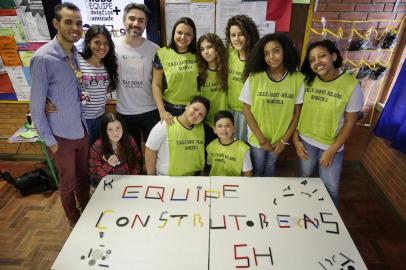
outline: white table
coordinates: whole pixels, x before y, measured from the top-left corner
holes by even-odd
[[[254,178],[232,177],[169,177],[147,176],[107,176],[101,182],[53,265],[54,270],[107,269],[123,270],[130,269],[156,270],[161,269],[205,269],[215,270],[247,268],[252,269],[337,269],[354,270],[367,269],[345,226],[319,178]]]

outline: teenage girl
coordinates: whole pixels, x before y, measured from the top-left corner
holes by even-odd
[[[210,106],[211,108],[204,121],[205,135],[205,145],[209,144],[216,136],[213,131],[214,123],[214,114],[219,111],[227,109],[227,72],[228,74],[227,65],[227,54],[226,49],[221,39],[216,34],[208,33],[200,37],[197,43],[197,49],[200,53],[197,53],[197,62],[199,74],[199,79],[198,81],[201,95],[207,98],[210,102]]]
[[[236,131],[235,136],[239,139],[247,141],[247,125],[243,113],[243,105],[239,98],[244,82],[242,78],[243,73],[246,61],[248,58],[255,44],[259,39],[259,34],[256,26],[253,20],[249,17],[245,15],[237,15],[230,18],[227,23],[225,32],[228,58],[228,106],[234,116]]]
[[[249,142],[251,146],[251,155],[254,171],[254,176],[273,176],[275,171],[275,164],[279,155],[289,143],[289,141],[295,130],[299,119],[301,103],[303,99],[304,85],[304,77],[301,73],[297,71],[299,60],[298,54],[293,44],[285,35],[278,33],[265,35],[255,46],[246,66],[244,73],[244,78],[248,77],[245,83],[241,94],[240,99],[244,104],[244,113],[249,128],[248,132]]]
[[[301,70],[305,77],[306,87],[300,119],[293,141],[295,145],[297,153],[301,160],[301,173],[303,177],[310,177],[318,163],[319,169],[319,174],[336,206],[338,206],[340,177],[344,152],[344,145],[356,123],[358,114],[361,110],[363,105],[363,95],[358,81],[352,76],[347,73],[340,71],[342,60],[341,54],[333,42],[329,40],[313,42],[308,48]]]
[[[90,156],[89,163],[92,185],[97,185],[103,177],[110,174],[121,175],[137,175],[141,173],[142,166],[141,155],[138,147],[133,138],[127,133],[121,117],[116,113],[108,113],[103,116],[101,126],[101,137],[94,143],[90,149]]]
[[[165,120],[169,123],[173,123],[173,116],[177,116],[183,113],[187,104],[193,96],[198,94],[197,80],[198,74],[196,60],[196,28],[193,20],[187,17],[182,17],[176,21],[173,27],[171,38],[168,46],[158,50],[153,63],[153,73],[152,88],[153,94],[160,116],[161,120]],[[163,78],[165,81],[163,84]]]
[[[114,44],[108,31],[103,25],[92,25],[86,32],[82,54],[78,55],[80,68],[82,75],[82,91],[81,95],[83,112],[89,131],[90,145],[92,145],[96,139],[100,137],[100,129],[101,119],[105,111],[105,105],[108,100],[108,96],[116,87],[118,81],[117,64]]]
[[[77,56],[81,73],[81,93],[80,97],[82,104],[82,109],[88,128],[90,146],[100,137],[100,126],[102,117],[105,112],[105,106],[108,99],[108,95],[116,88],[118,81],[117,64],[115,51],[115,47],[108,30],[103,25],[92,25],[85,34],[84,46],[81,53]],[[49,100],[47,100],[45,111],[51,113],[57,110],[56,106]]]

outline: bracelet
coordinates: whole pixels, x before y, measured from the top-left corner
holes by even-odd
[[[285,142],[282,138],[280,142],[285,145],[290,145],[290,143],[289,142]]]

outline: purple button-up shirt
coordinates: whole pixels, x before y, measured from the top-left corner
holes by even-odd
[[[81,108],[81,103],[79,99],[80,91],[80,86],[74,72],[67,61],[67,56],[56,37],[52,41],[41,47],[33,56],[30,63],[30,67],[32,79],[32,83],[30,101],[30,111],[34,122],[40,136],[45,142],[48,147],[57,143],[55,136],[68,139],[79,139],[84,137],[84,127],[86,127],[86,122],[83,116]],[[56,106],[57,112],[50,113],[46,116],[44,109],[47,97]],[[77,50],[73,45],[73,52],[72,57],[74,66],[79,67],[76,60]]]

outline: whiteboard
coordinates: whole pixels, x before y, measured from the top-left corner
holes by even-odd
[[[264,269],[339,269],[367,269],[333,203],[320,179],[316,178],[255,178],[233,177],[179,177],[157,176],[106,176],[99,184],[89,203],[58,256],[52,268],[56,270],[73,269],[209,269],[236,269],[241,268]]]

